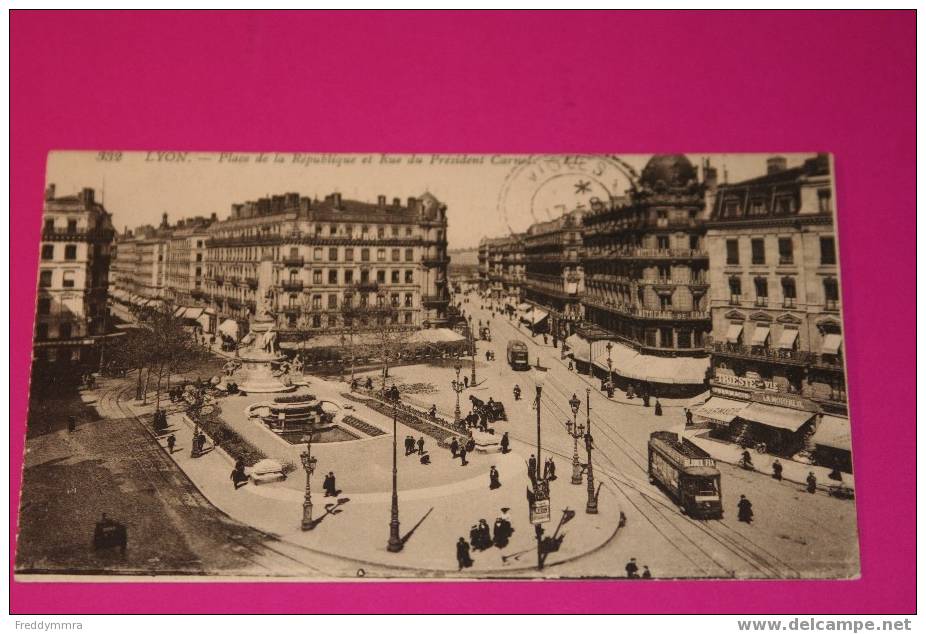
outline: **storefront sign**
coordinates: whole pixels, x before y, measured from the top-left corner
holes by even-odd
[[[790,395],[765,392],[757,392],[750,395],[754,402],[806,411],[811,412],[820,412],[819,406],[813,402],[795,395]]]
[[[721,387],[712,386],[711,393],[713,395],[749,401],[752,393],[742,391],[729,389]]]
[[[722,374],[717,373],[714,377],[714,382],[724,385],[755,390],[761,390],[766,388],[766,384],[763,380],[759,379]]]

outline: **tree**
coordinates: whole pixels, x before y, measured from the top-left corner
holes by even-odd
[[[126,331],[124,336],[118,338],[110,347],[108,357],[107,367],[115,373],[128,373],[134,370],[137,371],[136,400],[142,400],[143,396],[142,389],[142,379],[144,371],[148,366],[151,351],[149,331],[145,328],[134,328]]]
[[[388,304],[385,292],[379,289],[376,294],[376,303],[372,306],[364,302],[357,306],[343,307],[342,318],[350,338],[352,374],[355,356],[359,346],[367,349],[382,363],[382,389],[385,390],[390,365],[399,360],[413,331],[411,327],[398,324],[397,321],[399,312],[397,308]],[[366,333],[371,336],[360,346],[354,343],[354,334]]]

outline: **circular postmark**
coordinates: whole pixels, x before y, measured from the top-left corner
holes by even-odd
[[[551,220],[576,209],[589,209],[596,199],[606,204],[613,197],[621,195],[634,186],[637,175],[633,168],[617,157],[601,155],[531,155],[511,158],[515,164],[506,178],[499,192],[496,209],[511,233],[523,233],[531,224]]]

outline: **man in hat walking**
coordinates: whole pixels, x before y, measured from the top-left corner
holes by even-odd
[[[489,489],[492,490],[502,487],[499,478],[499,473],[495,466],[491,465],[489,473],[490,481]]]
[[[638,578],[638,568],[635,558],[631,558],[625,567],[627,578]]]

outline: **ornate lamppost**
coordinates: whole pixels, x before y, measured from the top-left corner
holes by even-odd
[[[460,400],[460,394],[466,388],[460,380],[461,366],[458,360],[454,366],[456,375],[456,379],[451,381],[451,386],[456,394],[456,403],[454,413],[454,425],[458,427],[461,421]]]
[[[582,484],[582,466],[579,461],[578,452],[578,439],[584,436],[585,427],[576,421],[577,416],[581,403],[575,393],[570,397],[569,404],[573,414],[573,421],[567,421],[566,424],[568,433],[572,436],[574,441],[573,468],[571,483],[577,485]]]
[[[300,454],[300,456],[306,475],[306,483],[304,500],[303,505],[303,514],[301,526],[303,531],[314,529],[314,523],[312,517],[312,513],[313,507],[311,497],[311,477],[316,467],[317,459],[311,455],[311,433],[302,439],[306,441],[306,450]]]
[[[537,545],[538,570],[543,569],[543,529],[542,524],[550,521],[550,510],[551,506],[548,483],[541,478],[541,403],[542,389],[545,379],[546,372],[538,364],[535,371],[536,393],[535,405],[537,413],[537,441],[535,473],[533,475],[534,484],[532,506],[530,510],[530,518],[535,527],[535,533]]]
[[[607,360],[608,370],[608,382],[611,390],[613,387],[612,364],[611,353],[612,347],[612,342],[608,341],[606,345],[606,349],[608,354]]]
[[[387,550],[394,553],[402,550],[404,545],[401,539],[399,531],[400,527],[397,488],[397,422],[398,398],[397,393],[393,399],[393,438],[392,447],[393,451],[392,482],[392,495],[391,506],[390,529],[389,538],[387,546]]]
[[[595,490],[592,460],[592,452],[593,440],[591,432],[590,401],[591,388],[586,388],[587,398],[587,429],[584,440],[585,440],[587,455],[587,499],[586,514],[598,514],[597,501]]]
[[[476,374],[476,343],[472,325],[472,315],[469,315],[469,322],[470,349],[472,360],[470,383],[474,387],[477,381]]]

